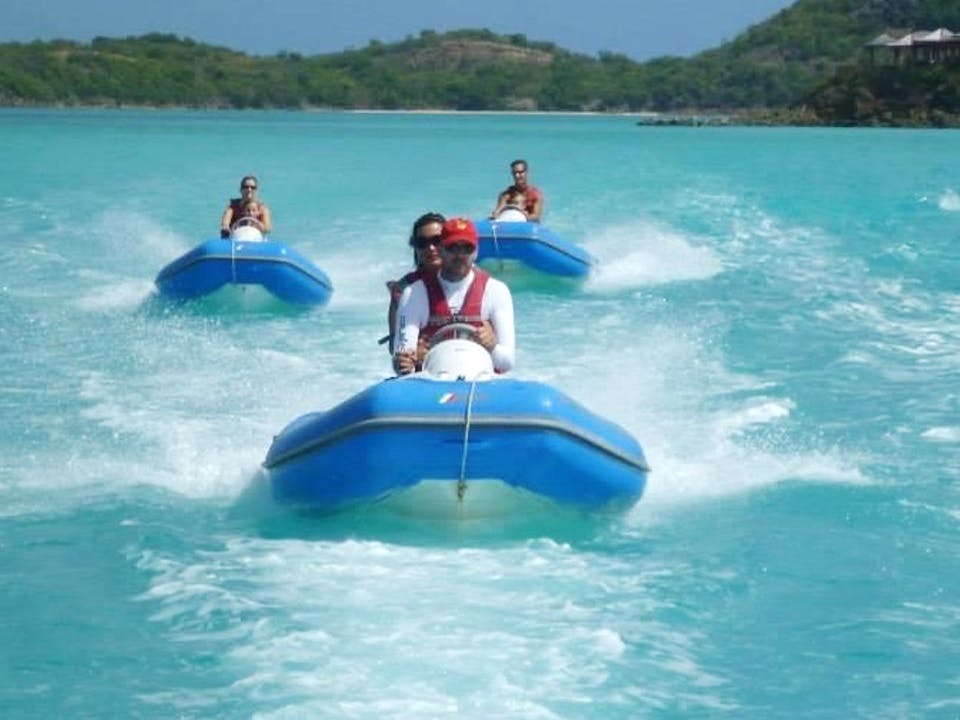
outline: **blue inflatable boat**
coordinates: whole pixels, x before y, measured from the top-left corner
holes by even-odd
[[[531,504],[575,508],[592,511],[625,509],[638,501],[644,489],[648,467],[640,444],[623,428],[594,414],[559,391],[543,383],[495,376],[491,369],[459,375],[442,367],[451,366],[450,353],[474,352],[465,342],[489,356],[480,346],[466,339],[444,342],[429,354],[423,372],[379,382],[326,412],[311,413],[298,418],[275,437],[263,463],[274,499],[279,503],[330,511],[363,503],[384,502],[416,514],[456,517],[511,513],[528,510]],[[432,362],[441,346],[447,355]]]
[[[155,283],[162,296],[177,300],[190,300],[217,293],[230,292],[246,294],[261,294],[299,306],[319,306],[328,303],[333,291],[332,283],[325,273],[305,257],[282,242],[273,239],[248,241],[229,238],[207,240],[163,268],[156,277]]]
[[[479,220],[475,222],[479,238],[477,263],[495,269],[496,263],[515,263],[546,274],[570,278],[585,278],[596,264],[596,260],[583,248],[562,238],[539,223],[490,220]]]

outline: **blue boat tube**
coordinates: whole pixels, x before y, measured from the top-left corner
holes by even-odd
[[[569,278],[586,278],[596,264],[596,260],[583,248],[564,239],[539,223],[492,220],[477,220],[475,224],[478,232],[479,242],[477,262],[488,267],[504,261],[518,263],[530,269],[551,275]]]
[[[596,415],[548,384],[494,375],[487,352],[470,340],[453,338],[431,350],[422,372],[376,383],[328,411],[310,413],[295,420],[275,437],[263,463],[273,496],[278,503],[331,511],[363,503],[384,502],[400,504],[415,513],[463,516],[508,513],[535,503],[594,511],[624,509],[640,500],[649,470],[640,444],[623,428]],[[477,361],[477,350],[487,359]]]
[[[332,295],[333,287],[329,277],[308,259],[281,241],[256,239],[247,240],[239,233],[231,238],[207,240],[164,267],[156,277],[155,283],[162,296],[177,300],[190,300],[213,294],[225,288],[244,289],[257,288],[280,300],[299,306],[318,306],[326,304]]]

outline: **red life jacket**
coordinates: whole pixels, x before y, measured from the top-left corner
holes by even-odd
[[[405,288],[423,278],[423,271],[419,268],[408,273],[398,280],[392,281],[388,281],[386,285],[391,297],[388,312],[388,335],[381,339],[381,344],[387,341],[389,353],[393,356],[394,348],[393,344],[395,328],[395,317],[400,299]]]
[[[510,195],[516,192],[521,192],[524,197],[524,207],[522,208],[528,216],[533,214],[536,205],[536,201],[542,198],[542,193],[537,187],[528,184],[525,189],[521,191],[514,185],[507,187],[502,194],[506,195]]]
[[[430,314],[428,321],[425,327],[421,329],[420,336],[428,341],[439,328],[452,323],[464,323],[479,327],[484,323],[481,315],[482,301],[486,285],[490,276],[486,272],[475,267],[474,272],[475,276],[467,291],[462,306],[457,314],[451,312],[442,288],[436,275],[426,275],[421,278],[425,285],[427,291]]]
[[[256,212],[247,212],[245,208],[245,201],[241,198],[234,198],[230,200],[230,206],[233,212],[231,222],[231,224],[235,224],[240,219],[246,217],[251,217],[262,224],[264,220],[263,205],[257,200],[257,208]]]
[[[390,281],[386,284],[391,295],[391,301],[394,306],[398,303],[404,289],[409,286],[422,279],[423,275],[422,270],[418,268],[408,273],[398,280],[394,281]]]

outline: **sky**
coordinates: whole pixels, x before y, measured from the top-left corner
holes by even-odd
[[[168,33],[256,55],[270,55],[283,51],[311,55],[363,48],[372,40],[394,43],[428,28],[439,32],[465,28],[486,28],[500,34],[522,33],[531,41],[551,42],[564,49],[594,56],[603,51],[623,54],[640,61],[663,55],[686,56],[718,45],[791,4],[796,0],[0,0],[0,42],[65,39],[87,42],[96,36],[121,37],[156,32]]]

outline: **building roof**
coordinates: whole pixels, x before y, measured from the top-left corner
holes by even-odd
[[[908,47],[913,45],[913,33],[909,33],[898,39],[893,40],[885,44],[889,47]]]
[[[915,31],[906,33],[898,37],[888,32],[883,33],[867,43],[867,47],[890,47],[895,48],[908,47],[922,43],[949,43],[960,42],[960,35],[945,28],[939,28],[933,31]]]
[[[928,33],[916,39],[916,41],[923,42],[942,42],[960,38],[958,35],[945,28],[940,28],[936,30]]]
[[[884,32],[866,44],[868,46],[885,46],[896,39],[895,36],[891,35],[886,32]]]

